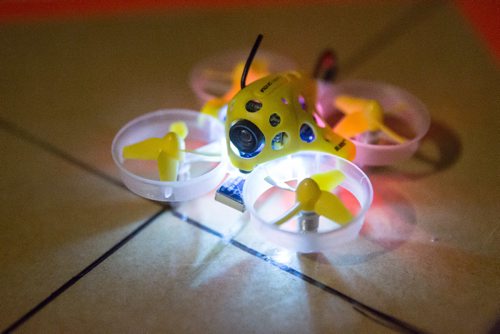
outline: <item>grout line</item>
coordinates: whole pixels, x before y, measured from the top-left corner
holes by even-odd
[[[366,62],[372,57],[382,50],[388,45],[406,33],[424,18],[426,17],[440,5],[444,4],[446,2],[436,1],[423,1],[414,6],[380,31],[376,33],[350,57],[341,66],[340,71],[342,76],[348,76],[359,65]]]
[[[84,170],[109,182],[121,188],[125,188],[124,184],[119,180],[111,176],[70,154],[58,148],[54,145],[32,134],[26,130],[7,120],[1,117],[0,118],[0,128],[19,138],[23,139],[36,146],[70,163],[79,167]]]
[[[351,304],[354,309],[370,319],[382,325],[396,330],[402,333],[426,333],[426,332],[414,326],[395,317],[377,310],[315,279],[293,268],[279,262],[266,255],[231,238],[227,242],[237,248],[270,264],[275,267],[320,289],[326,292],[336,296]],[[224,235],[217,231],[173,209],[172,214],[183,221],[221,239],[224,239]]]
[[[37,305],[3,331],[2,334],[11,333],[50,303],[75,284],[86,275],[121,248],[143,230],[156,220],[156,218],[168,210],[170,210],[170,207],[164,206],[159,211],[149,218],[116,244],[80,272],[65,283]]]

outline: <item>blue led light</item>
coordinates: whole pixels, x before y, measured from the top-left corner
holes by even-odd
[[[313,130],[312,127],[305,123],[301,125],[299,134],[302,141],[303,140],[305,142],[310,143],[314,141],[315,139],[315,135]]]

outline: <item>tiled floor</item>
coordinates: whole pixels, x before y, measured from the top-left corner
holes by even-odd
[[[500,192],[498,136],[500,80],[497,64],[455,8],[444,1],[419,3],[294,5],[286,9],[271,6],[205,10],[179,9],[162,13],[0,24],[0,144],[1,151],[0,329],[24,332],[200,332],[223,333],[387,332],[476,333],[499,332],[500,315],[500,232],[497,215]],[[122,186],[110,154],[111,139],[125,122],[143,113],[160,108],[199,108],[187,80],[193,65],[211,55],[228,49],[247,49],[259,32],[266,34],[262,47],[294,58],[303,68],[311,68],[318,53],[326,46],[335,47],[341,57],[341,79],[360,78],[383,81],[404,87],[425,102],[434,121],[419,153],[411,160],[390,168],[367,170],[375,188],[375,199],[359,239],[340,249],[317,254],[301,255],[280,249],[262,239],[248,222],[248,217],[213,201],[213,193],[172,209],[134,196]]]

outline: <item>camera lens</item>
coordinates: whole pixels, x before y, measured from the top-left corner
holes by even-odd
[[[239,133],[240,138],[239,138],[242,145],[243,145],[248,149],[254,146],[255,138],[253,137],[251,132],[246,129],[241,129],[241,131]]]
[[[231,126],[229,133],[229,137],[231,142],[238,150],[241,157],[251,158],[251,157],[255,156],[261,152],[265,141],[265,137],[257,126],[251,122],[247,120],[240,120]]]

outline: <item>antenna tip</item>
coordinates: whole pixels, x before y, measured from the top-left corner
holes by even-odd
[[[243,70],[240,84],[241,88],[242,89],[246,87],[246,78],[250,67],[253,61],[253,59],[258,49],[262,39],[263,39],[263,34],[259,34],[252,48],[245,64],[245,66]]]

